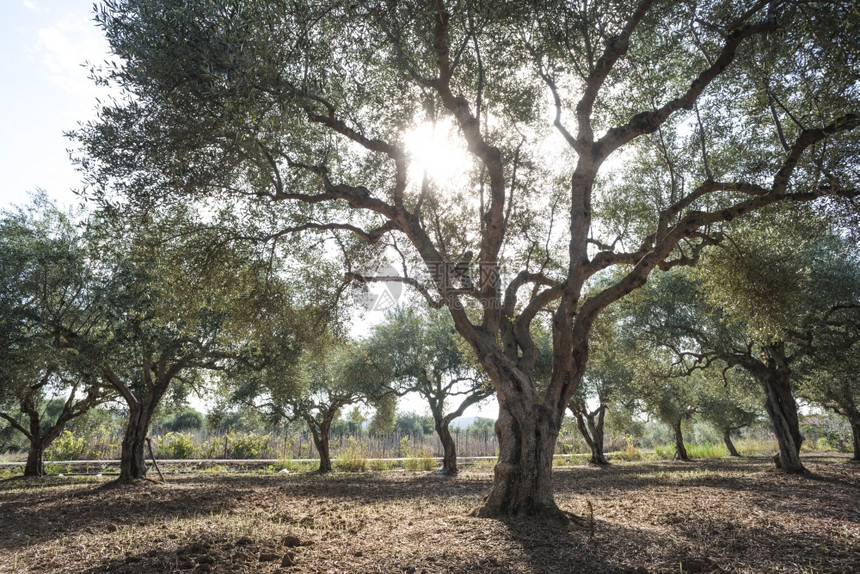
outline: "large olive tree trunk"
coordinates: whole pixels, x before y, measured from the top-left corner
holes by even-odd
[[[499,458],[494,470],[494,483],[482,506],[474,511],[475,516],[484,517],[505,515],[524,516],[562,517],[562,513],[554,501],[552,478],[552,461],[560,425],[560,414],[542,405],[531,404],[500,396],[500,412],[495,427],[500,449]]]
[[[41,440],[35,440],[31,439],[24,473],[24,477],[40,477],[46,474],[43,458],[44,448],[41,443]]]
[[[28,417],[29,425],[29,429],[25,430],[19,426],[27,437],[29,442],[29,446],[27,462],[25,466],[24,477],[43,477],[46,473],[43,461],[43,454],[46,447],[53,439],[46,441],[47,436],[43,436],[43,430],[40,414],[36,408],[31,395],[29,395],[19,402],[21,410]],[[65,423],[61,424],[64,428]]]
[[[766,346],[764,349],[766,372],[760,379],[764,386],[766,397],[765,408],[770,418],[779,447],[779,453],[773,457],[777,468],[790,473],[803,473],[807,472],[800,459],[799,455],[803,437],[800,432],[797,405],[792,393],[790,373],[784,351],[784,346],[780,343]]]
[[[129,403],[129,417],[121,446],[119,483],[127,483],[146,478],[147,468],[145,461],[145,453],[146,440],[151,422],[158,400],[150,395],[139,402]]]

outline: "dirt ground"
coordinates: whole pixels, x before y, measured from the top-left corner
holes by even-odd
[[[860,466],[836,457],[805,458],[811,477],[785,476],[773,470],[765,459],[617,463],[606,469],[583,466],[559,467],[554,474],[558,505],[583,518],[580,524],[561,526],[534,520],[494,520],[468,517],[487,490],[493,477],[489,468],[468,470],[452,479],[430,472],[337,473],[322,477],[312,474],[198,474],[168,477],[169,485],[143,484],[117,489],[104,477],[54,477],[33,481],[12,479],[0,482],[0,572],[189,572],[338,573],[343,572],[468,573],[737,572],[860,573]]]

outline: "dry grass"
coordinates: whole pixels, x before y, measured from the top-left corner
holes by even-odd
[[[690,463],[663,461],[620,463],[604,469],[578,465],[555,470],[556,498],[562,508],[585,517],[584,526],[561,527],[536,520],[485,520],[466,516],[490,486],[491,472],[481,467],[449,479],[432,472],[372,472],[356,474],[225,475],[199,474],[175,478],[167,485],[142,484],[124,488],[109,486],[106,478],[54,477],[37,481],[10,480],[0,483],[0,572],[291,572],[314,573],[362,572],[453,573],[482,572],[564,573],[573,572],[751,572],[860,572],[860,468],[840,457],[805,459],[813,477],[786,476],[773,471],[765,459],[712,460]]]

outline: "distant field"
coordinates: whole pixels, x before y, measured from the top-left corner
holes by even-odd
[[[556,498],[562,508],[582,518],[566,527],[535,520],[486,520],[467,516],[490,486],[492,475],[488,465],[469,469],[454,479],[431,472],[393,471],[331,474],[293,473],[287,475],[199,473],[168,477],[168,485],[144,483],[124,488],[113,487],[107,477],[54,477],[30,481],[15,478],[0,482],[0,572],[299,572],[303,573],[368,572],[446,573],[693,572],[770,572],[815,573],[860,572],[860,467],[839,456],[809,456],[804,459],[812,477],[787,476],[774,471],[766,458],[711,459],[685,463],[655,460],[618,463],[604,469],[581,465],[555,469]]]

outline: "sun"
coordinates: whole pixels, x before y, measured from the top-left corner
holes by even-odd
[[[471,166],[471,156],[458,134],[458,129],[448,120],[441,120],[434,122],[421,122],[404,134],[404,143],[411,160],[410,169],[410,179],[420,183],[425,175],[439,186],[457,185],[461,180],[465,181]]]

